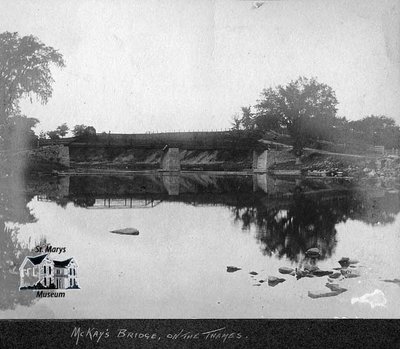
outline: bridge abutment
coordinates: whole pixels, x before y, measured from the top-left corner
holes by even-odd
[[[253,167],[252,165],[253,172],[259,173],[263,173],[267,172],[268,166],[268,150],[261,151],[253,150]]]
[[[164,171],[172,172],[176,172],[181,170],[181,163],[180,159],[179,148],[167,148],[164,152],[162,157],[161,160],[161,170]]]

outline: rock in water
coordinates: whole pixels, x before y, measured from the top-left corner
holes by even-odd
[[[355,278],[360,276],[360,274],[359,270],[355,269],[345,269],[341,271],[342,275],[346,278]]]
[[[332,291],[338,291],[343,292],[347,289],[345,289],[339,286],[339,284],[336,284],[326,283],[328,284],[324,285]]]
[[[240,268],[239,268],[232,266],[227,266],[227,272],[232,273],[232,272],[236,272],[237,271],[242,269]]]
[[[318,277],[329,275],[333,274],[333,271],[316,270],[315,270],[311,273],[314,275]]]
[[[307,250],[305,254],[306,254],[307,257],[316,258],[318,258],[320,256],[320,252],[318,248],[311,248]]]
[[[346,257],[342,257],[338,262],[341,266],[342,267],[348,267],[350,265],[349,260],[350,262],[350,258]]]
[[[314,299],[317,298],[329,297],[336,296],[346,291],[347,291],[347,289],[339,287],[339,285],[335,284],[326,284],[326,288],[327,287],[331,290],[329,291],[322,290],[314,291],[309,291],[308,294],[309,297]]]
[[[301,270],[297,269],[296,272],[296,276],[297,280],[301,279],[303,277],[307,277],[311,278],[313,277],[313,273],[312,275],[308,270]]]
[[[334,273],[329,276],[329,277],[333,279],[336,279],[342,276],[342,274],[337,272]]]
[[[135,228],[123,228],[125,229],[120,229],[111,231],[111,233],[117,234],[128,235],[139,235],[139,231]]]
[[[317,270],[319,270],[319,269],[316,265],[312,265],[307,263],[304,267],[304,270],[312,273]]]
[[[342,257],[338,262],[342,267],[346,267],[346,268],[351,265],[358,264],[359,262],[358,260],[349,258],[350,257]]]
[[[274,276],[269,276],[268,279],[268,285],[272,287],[274,287],[280,283],[285,282],[283,281],[287,281],[285,279],[276,277]]]
[[[248,274],[252,275],[258,275],[258,273],[254,271],[253,271]]]
[[[394,279],[392,280],[381,280],[384,282],[393,283],[398,285],[399,287],[400,285],[400,280],[398,279]]]
[[[282,274],[291,274],[294,270],[293,268],[285,267],[281,267],[277,270]]]

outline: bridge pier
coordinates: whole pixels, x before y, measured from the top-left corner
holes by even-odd
[[[173,172],[177,172],[181,170],[180,156],[179,152],[179,148],[167,148],[164,152],[162,157],[161,160],[161,170],[164,171]]]
[[[263,173],[267,172],[268,166],[268,150],[259,151],[255,150],[253,150],[253,172],[258,173]]]

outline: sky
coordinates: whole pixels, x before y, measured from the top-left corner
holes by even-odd
[[[62,53],[66,62],[66,68],[52,70],[55,81],[53,96],[46,105],[26,99],[21,104],[24,114],[41,120],[36,130],[51,130],[65,122],[71,127],[77,124],[93,125],[97,131],[129,133],[155,131],[169,131],[212,130],[229,128],[233,115],[240,112],[240,106],[255,105],[262,89],[290,82],[301,76],[314,77],[333,88],[339,101],[338,115],[353,120],[372,114],[390,116],[400,123],[400,3],[396,0],[269,0],[262,2],[239,0],[0,0],[0,32],[15,31],[22,35],[33,35]]]

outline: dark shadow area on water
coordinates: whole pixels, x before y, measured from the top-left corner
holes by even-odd
[[[20,292],[19,289],[20,284],[19,267],[26,256],[31,255],[32,252],[27,245],[18,241],[18,235],[19,229],[13,224],[27,224],[36,222],[36,218],[32,214],[27,204],[35,197],[31,194],[26,193],[24,178],[9,178],[0,180],[0,280],[0,310],[12,310],[18,305],[30,306],[36,301],[35,294],[28,292]]]

